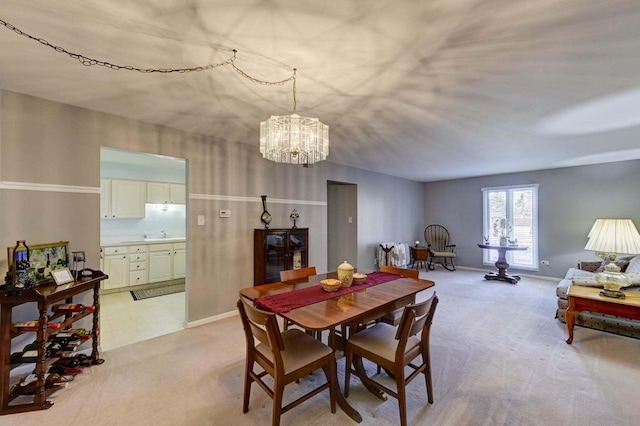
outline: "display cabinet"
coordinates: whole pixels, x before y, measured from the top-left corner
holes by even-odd
[[[254,286],[274,282],[280,281],[280,271],[285,270],[303,268],[308,266],[308,228],[297,228],[293,229],[254,229]]]
[[[58,285],[54,283],[41,285],[31,289],[11,288],[0,290],[0,414],[7,414],[46,409],[54,404],[46,398],[57,388],[45,389],[45,374],[50,365],[59,358],[45,356],[45,349],[48,337],[70,326],[77,321],[92,315],[91,348],[90,360],[92,365],[100,364],[104,361],[99,356],[98,346],[99,324],[99,304],[100,282],[109,277],[100,271],[94,271],[91,276],[80,278],[68,284]],[[37,347],[37,356],[35,362],[34,371],[37,377],[35,394],[33,396],[11,395],[11,370],[20,364],[11,355],[11,340],[26,333],[34,334]],[[12,326],[13,321],[12,317],[14,307],[33,303],[37,309],[37,331],[16,331]],[[55,302],[73,303],[73,297],[89,291],[92,291],[94,310],[86,310],[79,312],[54,313],[48,311]],[[50,323],[59,323],[60,329],[54,329],[49,327]],[[23,398],[31,399],[31,402],[22,402]],[[15,403],[20,396],[20,403]]]

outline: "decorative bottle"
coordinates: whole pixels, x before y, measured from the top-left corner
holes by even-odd
[[[65,304],[60,304],[52,305],[51,308],[52,312],[57,313],[77,312],[90,311],[94,311],[96,306],[91,305],[87,306],[77,303],[67,303]]]
[[[30,257],[30,252],[29,248],[26,244],[25,240],[17,240],[13,252],[13,286],[17,288],[31,288],[35,286],[35,277],[29,261]]]
[[[266,202],[267,195],[262,195],[263,212],[260,218],[262,223],[265,227],[267,230],[272,219],[272,218],[271,214],[267,211]]]

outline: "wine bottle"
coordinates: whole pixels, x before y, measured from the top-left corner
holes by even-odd
[[[38,331],[39,321],[35,320],[27,321],[12,323],[11,327],[12,331],[17,332],[22,332],[31,331],[35,332]],[[60,329],[62,324],[58,323],[46,323],[46,328],[53,329]]]
[[[51,308],[52,312],[57,313],[79,312],[90,311],[94,311],[96,306],[90,305],[86,306],[82,304],[76,303],[68,303],[66,304],[62,304],[52,305]]]
[[[76,367],[80,366],[81,362],[81,361],[76,358],[72,357],[61,357],[51,365],[55,365],[65,367]]]
[[[69,367],[65,366],[57,365],[54,364],[49,367],[48,372],[51,373],[62,374],[64,375],[81,373],[83,371],[83,367],[80,366],[76,367]]]
[[[34,373],[28,376],[21,382],[13,387],[10,393],[13,395],[35,395],[37,390],[37,377]],[[66,387],[69,381],[73,380],[73,375],[45,374],[45,378],[44,389],[58,389]]]
[[[23,352],[21,358],[21,362],[26,363],[32,363],[37,362],[38,358],[38,353],[37,349],[35,350],[28,350]],[[45,350],[43,359],[51,358],[52,354],[49,350]]]

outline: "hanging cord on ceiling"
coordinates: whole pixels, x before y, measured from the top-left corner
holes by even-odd
[[[127,66],[118,65],[84,56],[84,55],[71,52],[59,46],[55,46],[43,38],[35,37],[23,31],[11,24],[5,21],[0,19],[0,24],[6,28],[13,31],[17,34],[38,42],[43,45],[52,48],[57,52],[65,54],[72,58],[78,60],[83,66],[102,66],[114,70],[123,70],[136,71],[142,73],[161,73],[165,74],[172,73],[183,73],[205,71],[227,65],[231,65],[234,70],[242,76],[255,83],[268,86],[281,85],[293,80],[294,94],[294,113],[296,106],[295,92],[296,72],[295,68],[292,76],[286,79],[278,81],[266,81],[250,76],[235,64],[237,57],[237,50],[233,48],[233,56],[225,61],[213,64],[188,68],[140,68],[127,65]]]

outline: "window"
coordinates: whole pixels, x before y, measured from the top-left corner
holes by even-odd
[[[484,241],[496,245],[500,244],[500,238],[503,233],[512,242],[517,241],[518,245],[530,247],[528,251],[507,252],[507,261],[512,268],[538,270],[538,243],[537,230],[538,226],[537,197],[538,185],[526,185],[522,186],[516,186],[489,188],[483,188],[483,233]],[[483,250],[483,263],[492,265],[497,259],[497,254],[495,250]],[[503,224],[505,218],[507,222],[504,232],[500,226],[501,220]]]

